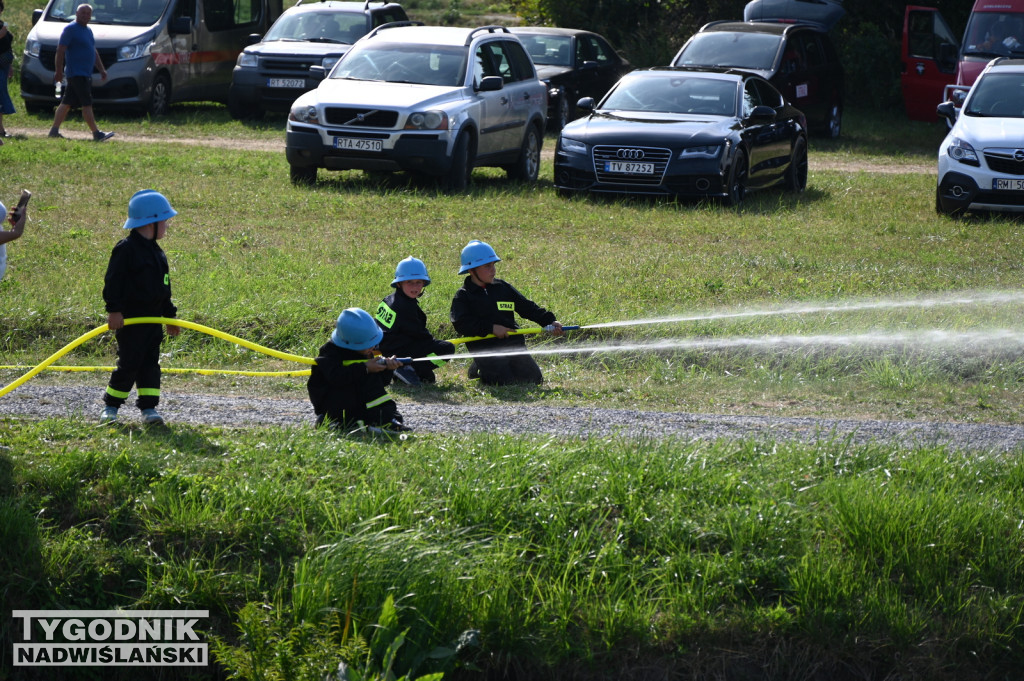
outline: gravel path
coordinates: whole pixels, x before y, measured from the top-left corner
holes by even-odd
[[[748,438],[807,442],[850,441],[856,444],[893,442],[911,446],[946,445],[953,449],[1024,453],[1024,426],[965,423],[942,423],[714,415],[601,408],[506,405],[452,405],[416,403],[411,396],[398,394],[397,399],[407,424],[419,432],[462,433],[545,434],[578,437],[618,435],[632,437],[658,437],[673,436],[689,440],[715,440],[721,438]],[[164,393],[160,410],[169,422],[225,427],[278,426],[311,426],[314,418],[307,400]],[[0,416],[38,418],[78,415],[93,421],[102,409],[102,388],[79,386],[24,386],[0,398]],[[122,420],[127,423],[138,422],[138,413],[130,403],[122,411]]]

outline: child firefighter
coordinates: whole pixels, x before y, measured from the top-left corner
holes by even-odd
[[[155,324],[125,325],[125,318],[142,317],[176,317],[177,310],[171,299],[171,287],[167,257],[157,242],[166,236],[169,220],[177,214],[165,197],[155,190],[147,189],[133,194],[128,205],[128,217],[123,226],[130,233],[113,247],[104,281],[103,296],[108,316],[108,327],[115,332],[117,344],[117,365],[111,375],[104,397],[105,406],[100,422],[111,423],[117,421],[118,411],[128,397],[133,385],[137,388],[136,406],[141,410],[143,421],[148,424],[163,424],[163,419],[156,409],[159,402],[161,374],[159,356],[163,333],[163,326]],[[177,336],[180,328],[168,323],[167,334]]]

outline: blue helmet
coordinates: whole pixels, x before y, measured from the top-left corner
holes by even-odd
[[[128,207],[128,218],[122,227],[125,229],[132,229],[171,218],[177,214],[165,197],[157,191],[148,189],[137,192],[131,197]]]
[[[383,332],[368,312],[359,308],[348,308],[342,312],[337,321],[335,329],[331,336],[331,340],[336,346],[352,350],[365,350],[378,345],[383,336]]]
[[[489,244],[477,240],[473,240],[466,245],[461,252],[461,267],[459,274],[465,274],[470,270],[489,263],[501,261],[494,250]]]
[[[409,256],[398,263],[396,267],[394,280],[391,282],[391,286],[397,288],[397,284],[404,281],[417,280],[421,280],[425,282],[424,286],[429,285],[430,281],[425,264],[419,259]]]

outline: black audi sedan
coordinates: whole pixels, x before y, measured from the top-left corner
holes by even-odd
[[[807,124],[804,114],[789,104],[768,81],[752,73],[726,69],[694,69],[678,67],[659,67],[631,72],[622,78],[598,105],[586,97],[576,105],[590,114],[566,125],[558,139],[555,152],[554,183],[558,194],[565,196],[576,192],[661,195],[685,198],[718,198],[733,206],[740,203],[748,191],[781,185],[792,192],[804,191],[807,180]]]
[[[527,26],[510,28],[527,50],[536,66],[539,78],[548,85],[548,130],[558,131],[569,121],[576,117],[575,104],[582,96],[600,100],[622,76],[634,68],[600,35],[581,29]]]

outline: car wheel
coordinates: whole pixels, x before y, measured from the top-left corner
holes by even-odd
[[[737,151],[729,172],[726,201],[727,205],[736,206],[743,202],[746,192],[746,188],[748,169],[748,164],[745,152],[742,149]]]
[[[826,128],[827,136],[832,139],[836,139],[840,136],[842,121],[842,105],[836,98],[830,106],[828,115],[826,121]]]
[[[799,138],[795,144],[789,166],[785,175],[785,186],[788,191],[799,193],[805,190],[807,185],[808,167],[808,156],[806,143],[803,138]]]
[[[571,120],[569,100],[569,95],[564,89],[560,90],[558,108],[555,119],[552,122],[553,131],[561,131]]]
[[[541,145],[541,136],[536,126],[530,125],[523,140],[519,158],[515,164],[506,169],[509,179],[525,182],[536,182],[539,176]]]
[[[147,110],[150,116],[162,116],[168,113],[170,107],[171,95],[171,83],[169,78],[166,74],[162,73],[156,77],[153,84],[151,96]]]
[[[317,177],[317,166],[302,166],[290,165],[290,179],[293,184],[301,186],[310,186],[316,183]]]
[[[471,137],[470,132],[462,132],[457,139],[453,152],[452,165],[444,185],[446,191],[450,193],[464,192],[470,184],[473,165]]]

